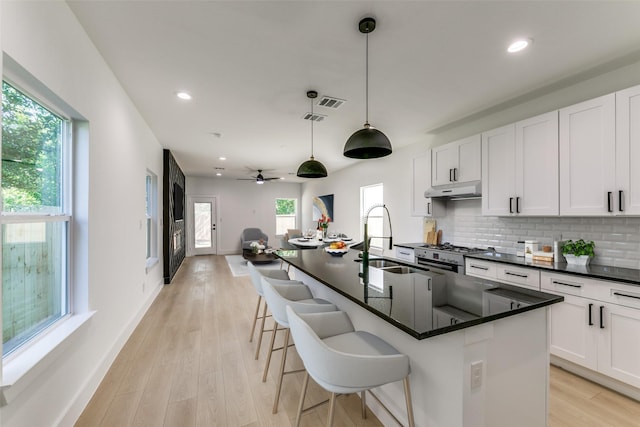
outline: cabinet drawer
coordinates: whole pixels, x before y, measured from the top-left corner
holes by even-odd
[[[577,276],[544,272],[541,272],[541,290],[553,293],[567,294],[596,299],[600,299],[599,297],[600,293],[598,288],[598,284],[590,279]]]
[[[402,247],[397,246],[395,249],[395,257],[399,259],[411,262],[415,262],[415,256],[414,249]]]
[[[496,269],[497,275],[497,280],[507,283],[525,287],[537,290],[540,290],[540,271],[533,269],[523,268],[512,266],[501,266]]]
[[[607,292],[604,300],[611,303],[632,308],[640,309],[640,287],[614,283],[605,288]]]
[[[465,274],[467,275],[491,279],[497,279],[496,270],[496,264],[492,262],[488,262],[480,260],[474,259],[465,259]]]

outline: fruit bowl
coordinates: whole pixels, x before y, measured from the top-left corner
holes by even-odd
[[[325,247],[324,250],[331,255],[337,257],[342,256],[348,252],[349,248],[347,247],[339,249],[332,249],[329,247]]]

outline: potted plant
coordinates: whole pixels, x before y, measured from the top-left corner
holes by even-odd
[[[594,255],[594,251],[595,243],[592,241],[585,241],[582,239],[575,241],[569,240],[565,242],[563,247],[562,252],[568,264],[587,265]]]

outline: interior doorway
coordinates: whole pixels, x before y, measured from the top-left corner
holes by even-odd
[[[202,255],[217,254],[217,210],[215,197],[199,196],[190,197],[189,205],[191,213],[190,242],[191,255]]]

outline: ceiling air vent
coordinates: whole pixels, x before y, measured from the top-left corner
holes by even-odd
[[[318,101],[317,105],[327,108],[336,109],[343,105],[346,101],[344,100],[328,96],[324,96]]]
[[[310,113],[305,113],[302,118],[305,120],[312,120],[318,122],[323,121],[327,116],[325,115],[314,113],[313,114],[309,112]]]

